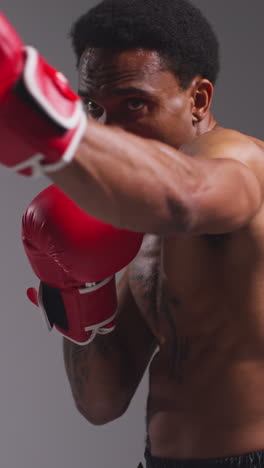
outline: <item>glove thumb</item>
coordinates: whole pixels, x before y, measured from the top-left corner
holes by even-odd
[[[27,294],[28,299],[35,305],[38,307],[39,307],[38,294],[37,290],[35,288],[31,287],[32,288],[28,288],[26,292]]]

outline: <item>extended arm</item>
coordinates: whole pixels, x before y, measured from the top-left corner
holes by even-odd
[[[225,146],[222,142],[223,136],[214,137],[212,141],[206,141],[201,145],[190,145],[189,151],[191,155],[176,150],[164,144],[151,140],[147,140],[120,130],[106,127],[94,122],[89,122],[84,136],[75,155],[73,162],[63,170],[50,175],[53,181],[72,197],[83,209],[97,217],[115,225],[125,228],[164,235],[182,232],[197,234],[202,233],[217,233],[231,231],[240,227],[251,219],[259,208],[262,201],[260,183],[251,167],[243,159],[244,154],[250,159],[251,153],[258,150],[254,144],[237,141],[237,136],[229,139]]]
[[[209,141],[197,151],[192,151],[180,152],[156,141],[145,139],[127,132],[93,122],[87,122],[81,107],[79,98],[72,92],[60,73],[53,69],[32,48],[25,48],[21,40],[2,15],[0,15],[0,36],[5,47],[0,47],[0,59],[3,77],[0,81],[0,146],[1,162],[14,170],[29,175],[38,171],[45,173],[89,214],[121,228],[164,235],[180,233],[207,233],[224,232],[236,229],[247,223],[257,212],[262,202],[262,190],[258,171],[245,161],[244,154],[253,151],[250,144],[234,140],[225,145],[221,136],[219,141]]]

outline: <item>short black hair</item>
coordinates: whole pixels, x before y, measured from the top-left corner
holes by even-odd
[[[187,88],[194,77],[199,75],[215,84],[219,70],[219,44],[216,36],[211,26],[200,10],[187,0],[104,0],[80,17],[73,25],[71,31],[72,44],[76,55],[78,64],[82,54],[86,48],[109,48],[119,50],[126,50],[138,48],[157,51],[166,67],[175,73],[182,88]]]

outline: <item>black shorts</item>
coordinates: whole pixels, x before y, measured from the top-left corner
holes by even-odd
[[[246,454],[239,456],[234,456],[212,459],[199,459],[181,460],[165,458],[153,457],[147,448],[145,454],[146,464],[146,468],[212,468],[216,468],[220,467],[227,468],[264,468],[264,451],[259,451]]]

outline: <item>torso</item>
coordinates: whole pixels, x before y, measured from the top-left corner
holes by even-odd
[[[150,383],[147,410],[148,436],[152,454],[161,457],[184,458],[205,458],[229,456],[264,449],[264,213],[264,207],[247,227],[233,233],[216,236],[189,236],[185,235],[163,238],[146,234],[140,253],[132,263],[129,270],[131,287],[135,292],[135,277],[141,279],[136,289],[135,299],[149,327],[159,343],[159,348],[150,365],[149,374]],[[260,147],[264,157],[264,144],[259,142]],[[146,306],[146,295],[149,300]]]

